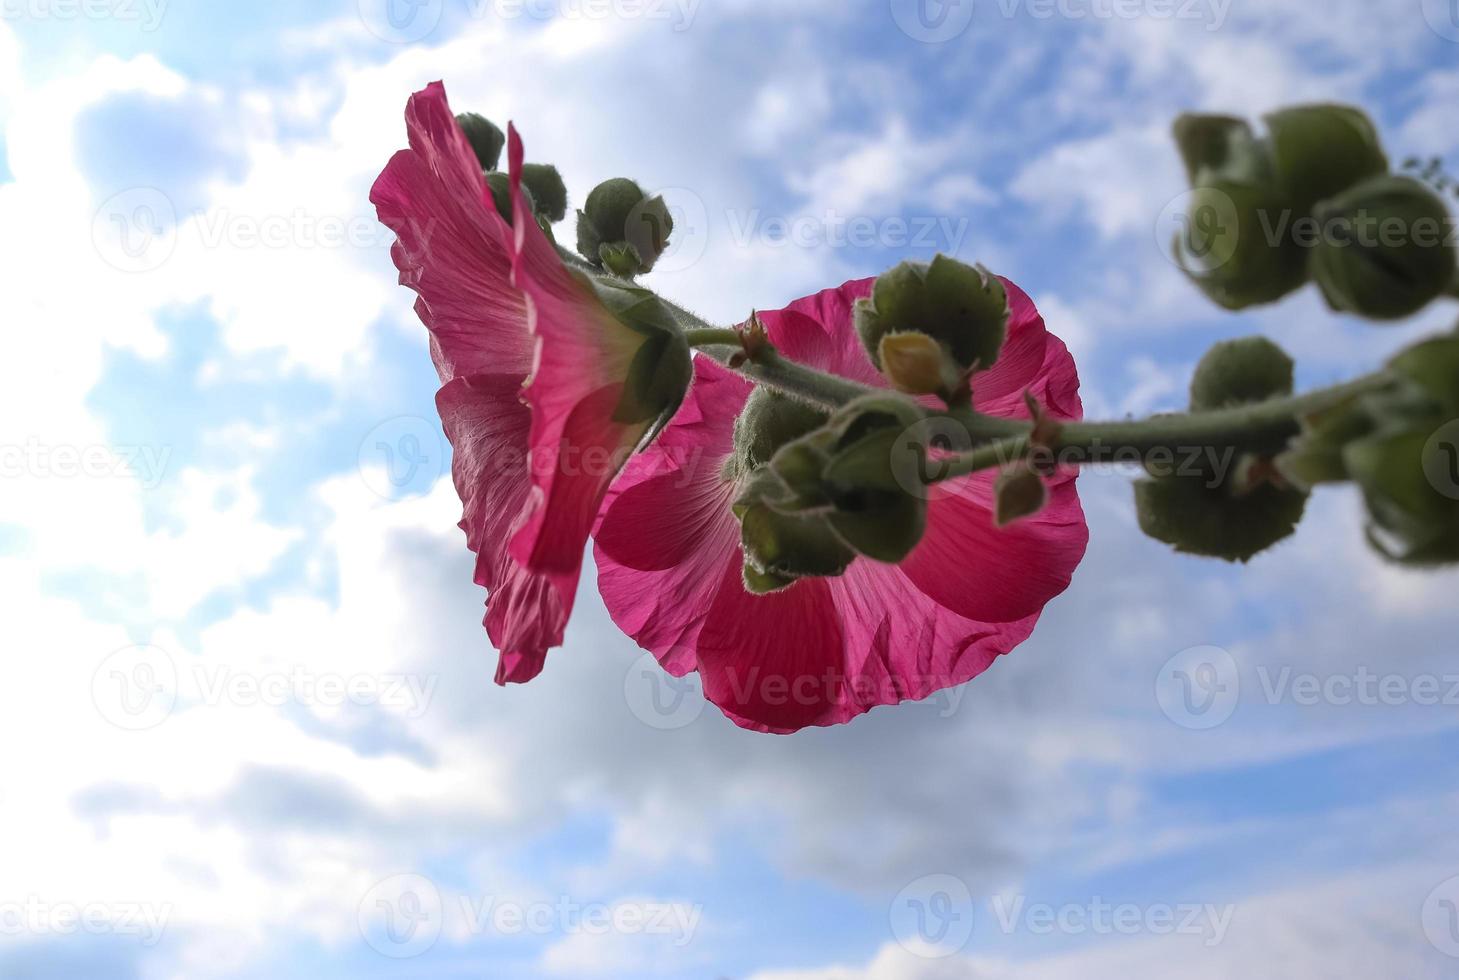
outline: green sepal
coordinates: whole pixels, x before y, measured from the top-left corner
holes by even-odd
[[[1308,494],[1302,491],[1266,483],[1239,497],[1220,487],[1213,487],[1198,478],[1169,477],[1158,479],[1142,479],[1135,482],[1134,489],[1139,526],[1145,534],[1174,548],[1177,552],[1243,563],[1293,534],[1304,513]]]
[[[1286,108],[1264,117],[1270,140],[1273,174],[1301,215],[1310,214],[1317,203],[1337,195],[1369,179],[1389,172],[1389,163],[1376,128],[1365,112],[1350,105],[1317,104]]]
[[[930,263],[905,261],[877,278],[871,297],[855,303],[853,322],[873,364],[881,370],[880,345],[886,335],[918,331],[940,342],[963,370],[986,370],[996,362],[1005,338],[1010,305],[1002,281],[981,265],[969,265],[939,253]]]

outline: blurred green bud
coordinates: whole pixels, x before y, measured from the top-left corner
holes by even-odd
[[[693,370],[690,349],[671,312],[653,292],[628,285],[595,281],[591,285],[604,305],[618,321],[643,338],[629,366],[623,392],[613,415],[613,421],[629,424],[653,421],[650,439],[676,412],[691,382]]]
[[[1368,535],[1370,543],[1389,560],[1406,565],[1429,566],[1459,562],[1459,425],[1450,422],[1432,433],[1425,428],[1380,432],[1350,444],[1344,452],[1346,467],[1363,492],[1370,516]]]
[[[673,229],[673,219],[662,197],[648,197],[637,183],[625,178],[615,178],[598,185],[589,195],[584,207],[578,211],[578,251],[591,263],[623,277],[630,277],[650,271],[666,249]]]
[[[523,166],[521,176],[522,185],[529,191],[534,202],[534,212],[551,223],[562,221],[566,214],[567,202],[567,191],[563,179],[555,166],[544,164],[529,164]]]
[[[995,524],[1000,528],[1041,512],[1048,502],[1048,491],[1043,477],[1032,467],[1025,462],[1011,465],[1000,472],[994,484],[995,512]]]
[[[1406,349],[1391,359],[1388,366],[1390,371],[1402,377],[1435,403],[1440,414],[1447,418],[1459,417],[1459,334],[1452,333],[1422,341]]]
[[[1173,134],[1186,168],[1188,179],[1193,187],[1217,179],[1250,180],[1265,173],[1266,167],[1262,149],[1248,122],[1239,118],[1221,115],[1187,113],[1178,117],[1173,126]]]
[[[882,342],[887,337],[907,332],[925,334],[941,344],[962,371],[985,370],[997,361],[1005,337],[1009,311],[1008,295],[1000,279],[982,267],[970,265],[940,254],[929,263],[904,262],[877,278],[871,298],[859,300],[855,308],[855,326],[870,357],[879,370],[885,370],[881,355]]]
[[[1307,493],[1265,483],[1242,495],[1231,494],[1226,487],[1213,487],[1199,479],[1184,477],[1138,480],[1134,488],[1139,525],[1146,535],[1172,546],[1178,552],[1242,563],[1293,534],[1304,512]]]
[[[1372,179],[1319,205],[1315,216],[1322,232],[1311,255],[1311,272],[1331,308],[1376,320],[1396,320],[1415,314],[1452,287],[1456,277],[1456,258],[1452,240],[1452,221],[1445,203],[1422,183],[1409,177],[1389,176]]]
[[[1368,116],[1358,108],[1344,105],[1321,104],[1291,107],[1268,115],[1265,120],[1269,135],[1274,176],[1300,214],[1311,214],[1317,203],[1337,195],[1367,180],[1388,173],[1389,163],[1376,129]]]
[[[1173,247],[1176,263],[1209,299],[1226,309],[1236,310],[1277,301],[1307,283],[1307,252],[1298,245],[1293,233],[1300,216],[1289,201],[1268,178],[1246,181],[1221,178],[1197,186],[1190,194],[1189,211],[1182,229],[1176,234]]]
[[[1276,458],[1275,463],[1282,476],[1290,483],[1301,488],[1310,489],[1321,484],[1347,481],[1349,476],[1344,458],[1345,449],[1350,443],[1371,433],[1376,425],[1373,416],[1367,409],[1362,399],[1354,398],[1303,420],[1301,434],[1292,443],[1290,448]]]
[[[1208,411],[1290,395],[1294,387],[1294,362],[1280,347],[1265,337],[1253,336],[1219,343],[1212,347],[1197,365],[1190,388],[1190,408],[1195,411]]]
[[[493,123],[477,113],[468,112],[456,115],[456,120],[464,132],[483,171],[493,171],[497,169],[506,140],[505,134]]]

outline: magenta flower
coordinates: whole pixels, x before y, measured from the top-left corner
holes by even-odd
[[[660,439],[630,464],[612,490],[595,536],[600,590],[614,620],[677,677],[698,670],[707,696],[734,722],[752,730],[780,733],[844,722],[879,705],[919,699],[972,678],[1029,636],[1045,605],[1066,588],[1087,544],[1087,531],[1071,472],[1054,478],[1048,506],[1034,517],[1001,529],[994,524],[991,471],[934,488],[929,504],[927,532],[907,561],[895,566],[858,558],[840,578],[803,578],[784,591],[754,596],[743,585],[739,526],[730,507],[739,490],[729,468],[734,422],[752,389],[744,379],[704,357],[695,359],[695,382],[681,410]],[[1078,419],[1082,413],[1075,365],[1063,343],[1049,333],[1028,296],[1005,280],[1012,310],[1005,347],[993,368],[975,377],[975,408],[998,417],[1028,417],[1024,393],[1030,392],[1054,419]],[[852,326],[852,302],[870,294],[874,280],[862,280],[794,302],[787,310],[761,315],[774,345],[787,358],[879,387],[887,384],[869,362]]]
[[[497,212],[482,170],[437,81],[411,97],[405,111],[410,148],[394,155],[370,192],[381,221],[398,235],[392,253],[403,284],[417,291],[416,311],[430,332],[432,357],[442,381],[436,404],[454,450],[453,478],[465,509],[460,524],[476,557],[475,581],[489,590],[484,626],[500,654],[497,683],[526,683],[541,671],[547,649],[559,645],[571,610],[587,540],[610,482],[656,419],[627,388],[628,371],[655,335],[609,311],[589,281],[567,269],[533,216],[521,188],[523,145],[514,128],[508,130],[513,218],[510,224]]]

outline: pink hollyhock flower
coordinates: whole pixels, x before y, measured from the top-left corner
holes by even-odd
[[[657,336],[611,313],[589,281],[567,269],[531,212],[521,188],[523,145],[514,127],[508,130],[513,218],[510,225],[497,211],[476,157],[450,109],[441,82],[412,95],[405,110],[409,147],[393,156],[370,192],[381,221],[398,235],[392,253],[402,283],[418,293],[415,309],[431,335],[431,354],[443,385],[437,395],[438,410],[453,450],[453,478],[465,509],[460,524],[476,557],[475,581],[489,590],[484,626],[500,654],[496,682],[528,682],[541,671],[548,648],[560,645],[573,602],[588,537],[608,485],[655,419],[626,386],[631,368]]]
[[[1045,604],[1065,589],[1086,548],[1088,534],[1071,472],[1054,478],[1048,506],[1034,517],[1001,529],[993,523],[992,472],[933,488],[925,536],[907,560],[895,567],[858,557],[840,578],[803,578],[783,591],[754,596],[743,587],[739,526],[730,508],[739,490],[732,474],[733,426],[752,389],[748,381],[702,356],[689,397],[660,439],[630,464],[612,490],[595,536],[600,589],[613,619],[677,677],[698,670],[706,694],[733,722],[752,730],[779,733],[842,723],[879,705],[919,699],[974,677],[1029,636]],[[1023,393],[1031,392],[1052,418],[1076,419],[1082,416],[1075,365],[1063,343],[1048,332],[1028,296],[1005,280],[1012,310],[1005,347],[993,368],[974,377],[975,407],[993,416],[1028,417]],[[870,363],[852,325],[853,302],[871,293],[870,278],[799,300],[783,311],[761,314],[773,344],[788,358],[869,384],[887,386]]]

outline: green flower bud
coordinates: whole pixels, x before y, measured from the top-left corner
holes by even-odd
[[[1389,163],[1374,124],[1364,112],[1351,106],[1323,104],[1292,107],[1268,115],[1265,120],[1269,134],[1274,176],[1301,215],[1311,214],[1318,202],[1339,194],[1367,180],[1388,173]]]
[[[1350,443],[1370,434],[1375,426],[1374,418],[1360,399],[1349,399],[1343,403],[1303,420],[1301,435],[1293,441],[1290,449],[1276,458],[1275,462],[1279,472],[1290,483],[1300,488],[1309,489],[1321,484],[1347,481],[1350,477],[1344,459],[1344,451]]]
[[[1402,351],[1389,362],[1390,371],[1405,378],[1435,404],[1439,413],[1448,418],[1459,417],[1459,334],[1451,334],[1425,340]]]
[[[1376,320],[1396,320],[1415,314],[1452,287],[1456,277],[1456,256],[1451,240],[1451,218],[1444,202],[1419,181],[1397,175],[1372,179],[1318,206],[1316,217],[1323,232],[1311,256],[1311,272],[1331,308]]]
[[[781,447],[821,428],[829,420],[829,414],[818,407],[764,387],[756,387],[749,397],[734,425],[734,462],[739,474],[748,474],[770,461]]]
[[[484,171],[493,171],[497,169],[502,151],[506,143],[506,136],[495,124],[479,114],[469,112],[456,115],[456,120],[464,132],[480,165]]]
[[[772,582],[785,581],[807,576],[832,577],[841,575],[857,555],[837,536],[821,516],[783,513],[775,507],[783,498],[784,489],[771,471],[763,469],[752,477],[733,506],[741,524],[741,543],[747,569],[757,572],[760,580],[754,584],[763,589]]]
[[[522,186],[529,191],[535,204],[535,213],[553,223],[559,222],[565,217],[567,205],[567,191],[562,178],[556,167],[545,164],[529,164],[523,166],[521,176]]]
[[[1219,343],[1212,347],[1197,365],[1190,388],[1190,408],[1195,411],[1208,411],[1290,395],[1294,387],[1294,362],[1280,347],[1265,337],[1253,336]]]
[[[626,178],[615,178],[599,185],[590,193],[583,209],[578,211],[578,250],[590,262],[623,277],[630,277],[650,271],[667,248],[673,225],[672,215],[662,197],[648,197],[638,184]]]
[[[1287,441],[1283,438],[1246,455],[1233,466],[1216,471],[1211,458],[1204,458],[1194,472],[1137,481],[1134,488],[1139,524],[1144,533],[1185,553],[1243,563],[1292,534],[1306,509],[1307,491],[1272,482],[1273,471],[1267,454],[1280,450]],[[1264,401],[1293,392],[1293,361],[1280,347],[1262,337],[1249,337],[1217,344],[1202,358],[1192,379],[1190,402],[1192,411],[1208,411]]]
[[[908,429],[919,424],[926,416],[917,404],[897,396],[868,395],[835,412],[825,429],[832,437],[825,446],[827,460],[822,476],[822,489],[832,506],[825,518],[840,537],[858,553],[881,562],[896,563],[906,558],[921,540],[926,526],[926,496],[910,492],[899,464],[918,461],[901,459],[896,447]]]
[[[1382,432],[1350,444],[1343,454],[1348,471],[1361,488],[1370,513],[1369,541],[1385,558],[1404,565],[1427,566],[1459,562],[1459,457],[1454,440],[1421,428],[1394,432]]]
[[[870,298],[856,302],[854,324],[873,363],[882,370],[881,347],[884,338],[906,332],[922,333],[941,343],[962,371],[989,369],[996,361],[1004,341],[1009,313],[1008,295],[1000,279],[981,266],[971,266],[941,254],[930,263],[904,262],[878,278]]]
[[[509,225],[514,224],[509,175],[505,172],[493,171],[485,175],[487,186],[498,213],[506,220]],[[536,214],[536,206],[530,189],[524,185],[522,189],[527,204]]]
[[[994,484],[995,508],[995,524],[1000,528],[1040,512],[1048,503],[1048,490],[1042,476],[1027,463],[1018,463],[1010,466],[1001,471]]]
[[[1145,534],[1172,546],[1178,552],[1243,563],[1292,534],[1304,513],[1307,494],[1265,483],[1239,496],[1195,478],[1173,477],[1138,480],[1134,488],[1139,525]]]
[[[945,399],[956,389],[961,379],[961,370],[945,347],[928,335],[917,332],[890,333],[881,338],[874,362],[879,364],[883,373],[898,391],[916,395],[942,395]]]
[[[1248,121],[1228,116],[1187,113],[1178,117],[1173,126],[1173,134],[1186,168],[1191,186],[1198,186],[1211,180],[1222,178],[1246,180],[1266,171],[1262,150]]]
[[[623,393],[612,417],[614,421],[630,425],[653,420],[650,440],[678,409],[691,381],[693,371],[690,349],[672,313],[653,292],[628,285],[594,281],[591,285],[600,299],[620,323],[644,338],[630,363]]]
[[[1210,300],[1232,311],[1274,302],[1303,286],[1308,281],[1307,254],[1292,234],[1300,214],[1268,178],[1249,182],[1222,178],[1197,186],[1191,193],[1189,218],[1174,240],[1174,260]]]

